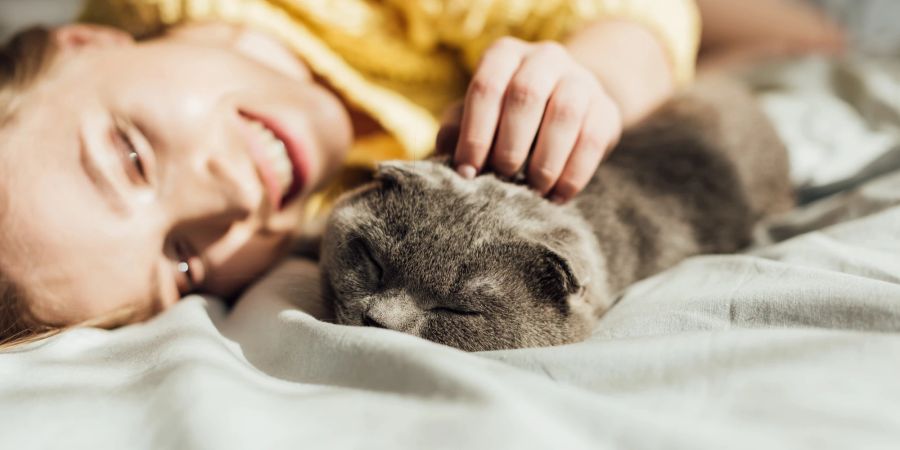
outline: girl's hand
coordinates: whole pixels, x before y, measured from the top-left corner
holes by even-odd
[[[596,76],[574,59],[563,45],[553,42],[532,43],[513,38],[501,38],[486,51],[472,79],[463,102],[448,112],[438,138],[438,150],[448,151],[448,136],[458,137],[453,153],[457,172],[470,179],[487,166],[504,176],[513,176],[528,162],[525,174],[531,187],[558,202],[568,201],[587,185],[604,156],[619,139],[623,125],[621,113],[616,103],[601,85]]]

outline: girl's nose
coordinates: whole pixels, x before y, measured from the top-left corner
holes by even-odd
[[[182,153],[184,160],[170,167],[174,173],[167,183],[168,188],[162,201],[168,213],[168,229],[191,233],[194,241],[208,241],[226,232],[233,224],[254,219],[264,222],[270,208],[262,187],[262,183],[248,152],[238,145],[220,145],[208,150],[202,149]],[[232,139],[232,144],[241,142]]]

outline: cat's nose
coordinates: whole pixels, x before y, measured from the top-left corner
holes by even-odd
[[[413,299],[402,293],[373,300],[367,307],[362,318],[363,325],[387,329],[415,334],[415,332],[424,320],[423,311],[415,305]]]

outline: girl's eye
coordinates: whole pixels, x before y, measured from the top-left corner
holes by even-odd
[[[127,125],[123,124],[121,120],[117,120],[114,138],[117,146],[120,150],[123,156],[123,163],[127,174],[131,180],[137,183],[144,184],[148,183],[148,179],[144,162],[129,133]]]

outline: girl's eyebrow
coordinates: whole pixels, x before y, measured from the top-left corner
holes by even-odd
[[[120,191],[116,189],[108,174],[101,169],[93,152],[89,150],[83,131],[79,130],[79,159],[83,170],[87,177],[105,200],[113,211],[120,216],[127,216],[129,209]]]

